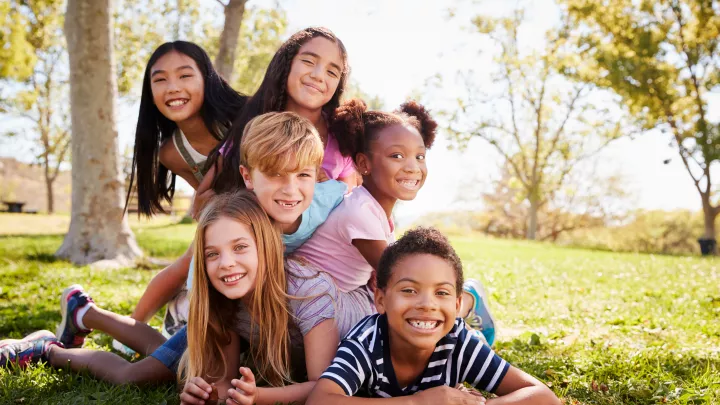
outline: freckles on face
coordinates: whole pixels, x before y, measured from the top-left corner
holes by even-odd
[[[422,138],[415,128],[399,124],[381,130],[370,144],[370,180],[379,192],[388,197],[401,200],[413,200],[424,183],[427,175],[426,156],[426,148]]]
[[[222,217],[206,227],[204,248],[203,252],[208,279],[214,288],[229,299],[239,299],[254,291],[258,265],[257,245],[250,227],[232,218]]]
[[[452,266],[442,258],[429,254],[413,254],[402,259],[393,266],[392,273],[378,306],[378,311],[386,313],[392,334],[402,341],[414,347],[425,349],[433,348],[439,340],[451,330],[454,324],[460,302],[456,292],[456,274]]]
[[[176,51],[171,51],[159,58],[150,70],[150,80],[154,103],[160,112],[171,121],[178,123],[197,116],[202,106],[204,98],[204,82],[202,74],[195,61],[190,57]]]
[[[307,109],[319,109],[331,100],[338,86],[344,70],[344,61],[338,44],[324,37],[316,37],[303,44],[293,60],[287,82],[288,102],[288,108],[297,107]]]

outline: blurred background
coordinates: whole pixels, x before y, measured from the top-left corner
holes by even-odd
[[[409,98],[424,102],[442,125],[441,135],[428,156],[428,179],[416,200],[399,204],[394,215],[401,226],[416,224],[436,225],[448,232],[485,234],[503,238],[532,239],[607,250],[678,254],[700,254],[698,239],[714,240],[717,213],[720,146],[718,87],[720,7],[716,1],[466,0],[375,0],[353,1],[307,0],[116,0],[115,5],[115,53],[119,95],[116,102],[121,155],[128,175],[143,72],[150,54],[162,42],[181,39],[199,43],[215,58],[228,7],[242,3],[242,24],[229,79],[236,89],[252,95],[277,47],[294,32],[308,26],[326,26],[335,32],[348,49],[351,68],[349,97],[362,97],[374,108],[392,110]],[[67,48],[62,30],[65,7],[64,0],[0,1],[0,203],[0,208],[35,213],[38,219],[65,232],[70,219],[69,93]],[[180,186],[173,205],[173,216],[158,221],[178,221],[189,204],[192,189],[179,178]],[[3,215],[7,233],[27,232],[28,222]]]

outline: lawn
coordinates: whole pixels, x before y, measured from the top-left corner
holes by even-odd
[[[611,253],[558,247],[545,244],[498,240],[475,236],[457,236],[452,239],[464,262],[466,276],[480,279],[489,289],[494,313],[499,323],[497,350],[502,356],[546,382],[568,404],[720,404],[720,259],[711,259]],[[11,216],[0,215],[0,338],[20,337],[36,329],[54,329],[60,319],[58,298],[63,288],[72,283],[82,283],[100,306],[128,315],[155,271],[131,269],[112,271],[95,271],[53,259],[52,254],[62,241],[61,234],[19,235],[33,218],[14,222],[15,229],[2,232]],[[0,404],[173,404],[178,402],[176,388],[169,385],[149,388],[113,387],[88,377],[39,365],[24,371],[0,370]],[[193,233],[193,225],[177,225],[165,221],[149,223],[132,222],[138,240],[146,253],[158,257],[173,258],[183,252]],[[93,333],[85,346],[110,350],[111,338],[101,333]],[[61,232],[51,227],[44,227],[48,232]]]

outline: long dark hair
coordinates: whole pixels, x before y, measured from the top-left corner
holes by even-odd
[[[257,92],[250,98],[245,107],[234,122],[222,146],[218,146],[213,152],[210,159],[211,164],[216,164],[219,151],[223,147],[223,164],[222,169],[214,179],[213,188],[218,193],[232,190],[244,184],[239,172],[240,158],[239,147],[246,124],[255,117],[264,113],[284,111],[288,99],[287,90],[287,81],[293,61],[299,50],[306,42],[317,37],[323,37],[337,44],[341,52],[343,63],[343,68],[337,88],[331,100],[321,108],[329,117],[339,105],[346,84],[349,71],[347,60],[347,52],[343,43],[329,29],[318,27],[310,27],[296,33],[282,44],[270,62],[263,80]]]
[[[158,47],[151,56],[147,64],[144,75],[130,179],[125,210],[133,189],[133,180],[137,182],[138,215],[152,216],[157,213],[165,212],[161,205],[162,200],[171,201],[174,195],[176,175],[158,161],[161,143],[172,136],[178,125],[161,114],[153,100],[150,77],[152,67],[162,56],[174,50],[190,57],[196,62],[204,81],[204,100],[199,112],[205,125],[215,139],[222,141],[225,137],[224,132],[229,128],[233,120],[243,108],[248,98],[234,90],[216,71],[207,53],[199,46],[193,43],[184,41],[166,42]]]

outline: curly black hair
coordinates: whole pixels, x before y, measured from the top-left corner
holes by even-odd
[[[392,270],[395,265],[404,258],[411,255],[420,254],[428,254],[436,256],[446,261],[454,269],[456,277],[456,292],[459,297],[462,292],[464,280],[463,274],[462,263],[454,249],[447,238],[441,232],[434,228],[430,227],[417,227],[408,231],[398,240],[386,248],[381,257],[378,265],[377,274],[377,288],[384,290],[392,274]]]
[[[415,128],[421,136],[425,145],[428,149],[432,146],[436,134],[437,124],[432,118],[426,108],[412,100],[401,105],[399,109],[391,113],[380,111],[369,111],[365,102],[359,99],[350,99],[335,110],[330,123],[330,131],[336,136],[341,154],[355,158],[358,153],[368,153],[370,142],[375,139],[380,130],[393,125],[409,125]]]

